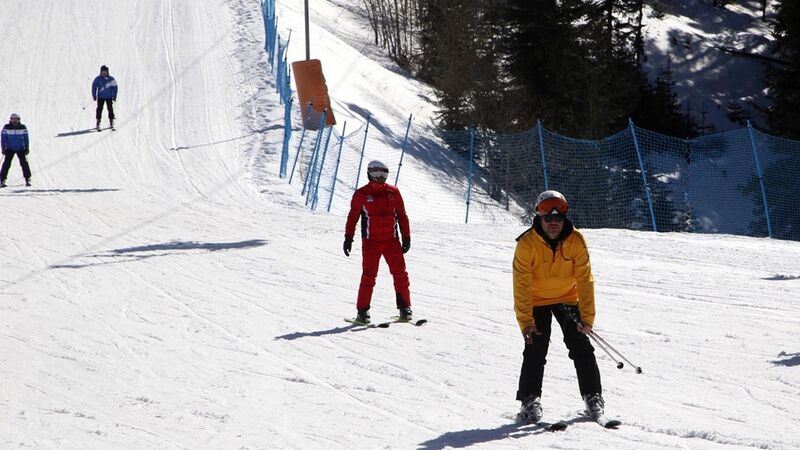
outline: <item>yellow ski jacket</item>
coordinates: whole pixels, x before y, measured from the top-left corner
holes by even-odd
[[[566,220],[562,238],[557,242],[555,251],[536,229],[536,224],[517,238],[517,243],[513,263],[513,277],[515,312],[521,330],[534,325],[533,307],[557,304],[578,304],[582,322],[593,326],[595,314],[594,284],[587,245],[582,234],[572,226],[570,221]]]

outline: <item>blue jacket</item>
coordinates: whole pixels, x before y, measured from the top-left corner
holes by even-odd
[[[29,138],[26,126],[22,124],[14,125],[9,123],[4,126],[1,133],[0,141],[3,151],[18,152],[29,151]]]
[[[116,80],[111,76],[104,77],[102,76],[97,76],[92,83],[92,97],[96,99],[116,99],[118,89]]]

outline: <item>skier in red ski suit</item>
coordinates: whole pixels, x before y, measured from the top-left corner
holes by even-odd
[[[357,322],[369,323],[370,318],[369,311],[372,294],[378,271],[381,255],[386,260],[393,278],[397,306],[401,320],[411,320],[411,306],[408,275],[403,254],[410,250],[410,231],[409,222],[401,195],[397,187],[387,184],[388,167],[380,161],[371,161],[367,169],[369,183],[356,191],[353,196],[345,227],[344,254],[349,257],[355,232],[356,223],[361,219],[362,251],[362,273],[357,300]]]

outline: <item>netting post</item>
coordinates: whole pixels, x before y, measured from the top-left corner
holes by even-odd
[[[284,136],[281,155],[280,170],[279,176],[282,178],[286,177],[286,172],[288,164],[289,154],[289,145],[291,138],[292,130],[291,115],[292,99],[290,95],[285,103],[284,120]]]
[[[657,231],[657,228],[652,199],[650,189],[647,180],[646,170],[644,166],[639,144],[632,119],[629,118],[629,125],[633,140],[633,141],[641,171],[644,185],[645,192],[647,197],[649,209],[653,227],[653,231]]]
[[[473,176],[474,149],[475,130],[474,127],[470,127],[470,150],[468,166],[468,186],[466,198],[466,207],[465,224],[469,223],[468,222],[469,212],[471,196],[471,191]]]
[[[342,132],[339,143],[339,151],[334,172],[333,180],[331,190],[329,201],[327,208],[327,212],[330,212],[332,204],[332,200],[335,192],[335,188],[336,184],[343,146],[343,142],[345,138],[346,125],[346,121],[344,121]]]
[[[326,113],[324,110],[321,116],[321,121],[319,127],[317,136],[315,141],[314,148],[309,165],[309,170],[307,170],[301,195],[306,195],[309,184],[309,178],[313,171],[314,165],[315,167],[318,150],[321,143],[321,137],[324,132],[325,128],[325,119]],[[308,197],[307,195],[305,204],[308,205]],[[312,182],[313,185],[313,179]]]
[[[328,127],[329,130],[326,139],[324,148],[322,153],[322,157],[320,162],[318,171],[316,171],[317,174],[315,178],[314,193],[312,198],[312,202],[311,209],[315,211],[318,202],[318,198],[319,186],[321,182],[323,171],[330,140],[334,130],[332,125]]]
[[[403,142],[401,148],[401,155],[397,170],[395,182],[395,186],[397,185],[399,177],[400,170],[402,166],[405,150],[412,118],[412,114],[410,114],[409,117],[405,134]]]
[[[295,172],[296,165],[298,160],[299,154],[301,150],[306,130],[305,126],[301,133],[301,137],[293,164],[292,170],[290,174],[289,180],[289,184],[291,184],[293,176]]]
[[[371,118],[371,113],[369,113],[367,119],[364,139],[362,145],[356,181],[354,188],[354,191],[358,189],[360,178],[361,171],[363,163],[364,156],[365,150]]]
[[[545,152],[543,136],[543,128],[540,120],[537,119],[537,131],[541,155],[543,176],[544,180],[544,184],[545,190],[549,190],[549,184],[548,180],[546,159]]]
[[[773,235],[772,231],[770,214],[767,200],[765,187],[761,168],[756,146],[753,129],[749,120],[748,119],[747,125],[750,139],[760,185],[766,220],[768,235],[771,239]]]

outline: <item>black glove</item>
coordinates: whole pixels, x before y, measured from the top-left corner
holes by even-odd
[[[402,240],[402,250],[404,254],[408,252],[410,248],[411,244],[411,242],[410,237],[404,237]]]
[[[6,151],[4,148],[2,151],[2,155],[6,155]]]
[[[343,250],[345,255],[349,257],[352,248],[352,244],[353,240],[349,238],[345,238],[343,245]]]
[[[116,102],[116,97],[114,97],[110,100],[112,100],[112,102]]]
[[[29,149],[25,149],[24,151],[24,155],[26,155],[26,157],[29,153]]]

